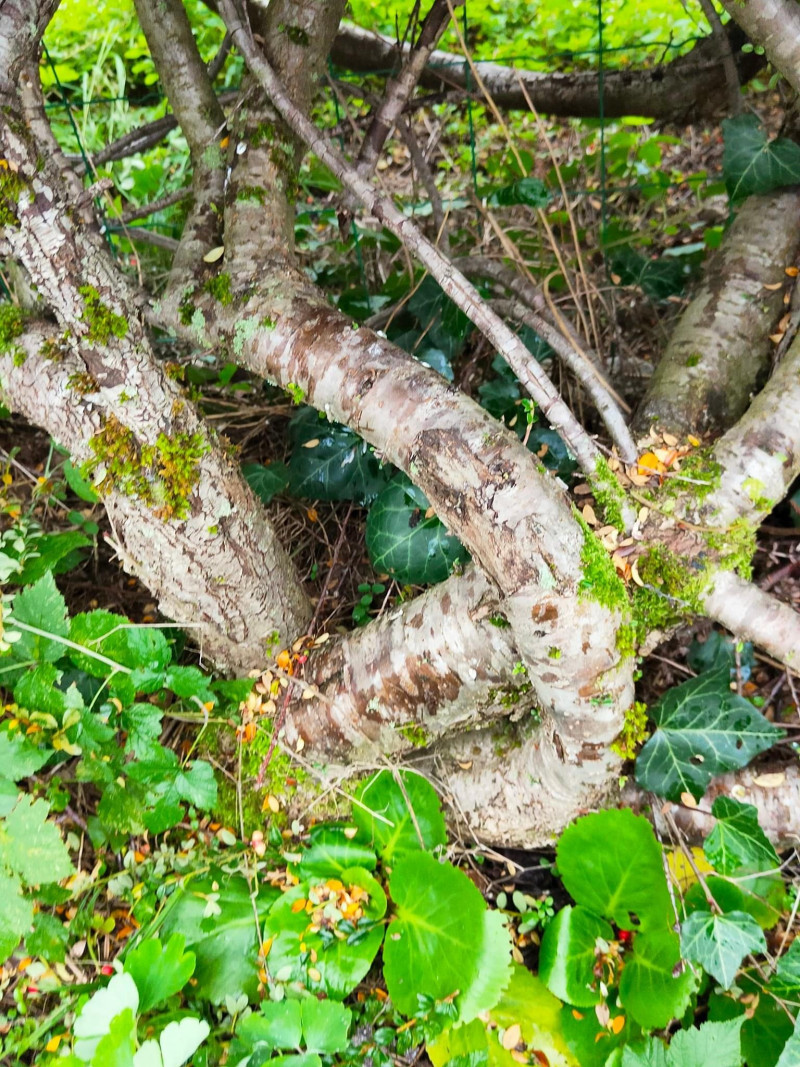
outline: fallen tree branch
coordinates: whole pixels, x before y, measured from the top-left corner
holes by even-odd
[[[751,39],[762,45],[769,61],[787,80],[796,92],[800,92],[800,7],[792,0],[749,0],[745,3],[740,3],[735,0],[721,0],[722,6]]]
[[[717,43],[710,38],[702,40],[689,54],[670,63],[643,70],[603,71],[603,112],[608,119],[635,114],[670,121],[690,122],[717,114],[728,102],[725,75],[720,63]],[[519,77],[538,112],[557,116],[599,117],[599,85],[597,72],[546,73],[523,70],[481,60],[477,65],[481,78],[499,107],[513,109],[528,109],[520,86]],[[342,24],[331,52],[333,61],[341,67],[364,72],[390,71],[396,62],[397,46],[392,39],[350,24]],[[462,56],[435,50],[419,82],[427,87],[468,87],[468,68]],[[727,29],[740,80],[746,84],[763,65],[763,58],[740,51],[746,40],[743,34]]]
[[[790,606],[730,571],[719,571],[714,576],[710,590],[703,594],[702,601],[707,615],[727,628],[735,637],[750,641],[776,659],[795,670],[800,666],[800,615]]]
[[[478,292],[439,250],[424,237],[410,219],[403,215],[388,198],[381,195],[351,167],[288,97],[272,68],[256,45],[249,31],[242,22],[232,0],[222,0],[220,8],[235,42],[251,70],[284,120],[319,158],[388,230],[394,233],[423,264],[450,298],[501,352],[526,390],[539,405],[544,416],[564,439],[587,474],[592,474],[601,455],[594,442],[576,420],[550,380],[519,339],[486,304]]]

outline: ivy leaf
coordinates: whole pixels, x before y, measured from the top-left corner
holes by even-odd
[[[550,202],[551,196],[545,184],[541,179],[533,177],[525,177],[491,192],[487,202],[489,206],[507,206],[521,204],[536,208],[543,208]]]
[[[372,565],[377,572],[392,574],[400,584],[434,584],[447,578],[456,562],[463,563],[469,559],[469,554],[457,537],[449,533],[443,523],[434,515],[426,517],[430,504],[423,491],[399,478],[391,482],[378,496],[370,508],[366,526],[366,543]]]
[[[767,193],[779,188],[800,183],[800,146],[785,138],[777,138],[770,142],[756,115],[747,114],[724,120],[722,126],[724,140],[723,173],[728,193],[732,202],[738,202],[753,194]]]
[[[439,348],[431,347],[427,347],[420,352],[416,357],[420,361],[433,369],[448,381],[452,382],[454,379],[454,374],[451,363],[446,353]]]
[[[56,824],[46,821],[50,805],[43,799],[33,800],[27,795],[20,798],[5,820],[0,823],[0,864],[18,875],[24,884],[30,886],[59,881],[72,873],[74,869]]]
[[[290,480],[289,470],[284,463],[276,462],[267,466],[260,464],[246,464],[242,466],[242,474],[254,492],[264,504],[269,504],[274,496],[282,492],[288,487]]]
[[[242,1020],[237,1027],[236,1035],[239,1041],[252,1048],[261,1043],[267,1045],[270,1050],[300,1048],[302,1041],[302,1023],[300,1002],[296,1000],[284,1000],[279,1002],[267,1001],[262,1002],[259,1013],[254,1012]]]
[[[385,468],[365,441],[349,428],[319,417],[317,412],[310,409],[295,417],[290,428],[293,451],[288,465],[291,492],[298,496],[319,500],[351,500],[366,504],[375,499],[387,483],[387,477],[392,468]]]
[[[195,878],[180,889],[175,904],[167,911],[162,928],[166,936],[181,932],[196,957],[194,977],[197,981],[195,993],[215,1004],[223,1003],[227,995],[238,997],[244,992],[252,1002],[256,997],[258,985],[258,942],[255,911],[261,921],[280,893],[270,887],[261,886],[254,905],[246,879],[234,876],[227,878]]]
[[[374,851],[357,841],[353,840],[352,827],[336,824],[321,824],[311,828],[309,845],[304,851],[296,872],[302,881],[319,877],[331,877],[340,875],[343,870],[353,867],[360,867],[371,871],[375,869],[377,861]]]
[[[109,1033],[112,1022],[119,1015],[129,1013],[132,1021],[138,1008],[139,996],[135,982],[130,975],[117,973],[112,977],[107,987],[99,990],[87,1001],[73,1025],[72,1032],[75,1039],[73,1050],[79,1059],[89,1062],[93,1060],[100,1041]]]
[[[187,1017],[168,1024],[160,1034],[157,1042],[153,1039],[145,1042],[133,1057],[133,1067],[182,1067],[199,1047],[210,1033],[210,1027],[205,1021],[192,1017]]]
[[[314,997],[302,1000],[301,1013],[304,1045],[308,1051],[330,1055],[345,1051],[348,1046],[348,1033],[352,1019],[352,1011],[334,1000],[318,1000]]]
[[[720,990],[710,995],[708,1003],[708,1020],[721,1021],[743,1017],[741,1032],[741,1045],[743,1058],[749,1067],[775,1067],[783,1049],[793,1030],[793,1025],[782,1006],[772,996],[764,995],[761,983],[756,984],[746,973],[740,973],[732,995],[726,995]]]
[[[795,1000],[800,996],[800,940],[795,939],[784,954],[778,961],[775,973],[768,983],[768,989],[772,994],[780,999]]]
[[[47,572],[34,584],[23,589],[14,599],[14,618],[16,622],[24,623],[52,635],[66,637],[69,630],[66,603],[55,582],[52,573]],[[61,658],[65,650],[64,645],[45,636],[41,636],[21,630],[21,638],[11,646],[11,657],[19,661],[53,662]]]
[[[784,732],[770,723],[746,700],[730,690],[728,668],[699,676],[668,690],[649,714],[659,727],[640,752],[636,762],[636,781],[644,789],[678,802],[682,793],[688,792],[700,800],[713,776],[746,766],[756,755],[768,749],[784,736]]]
[[[609,924],[585,907],[567,905],[559,911],[544,933],[540,951],[539,974],[552,994],[577,1007],[591,1007],[602,1000],[594,971],[597,962],[598,942],[611,942],[614,936],[613,930]]]
[[[747,681],[750,677],[755,660],[752,642],[738,642],[714,629],[702,643],[694,637],[687,653],[687,665],[697,673],[717,670],[724,666],[729,668],[731,675],[735,677],[737,670],[742,681]]]
[[[699,964],[725,989],[731,986],[744,957],[749,953],[766,952],[766,940],[763,932],[754,919],[746,913],[736,911],[721,915],[714,915],[705,911],[697,911],[690,915],[681,926],[681,947],[683,956]]]
[[[722,875],[730,875],[742,867],[751,871],[762,871],[778,869],[780,861],[774,849],[758,823],[758,813],[756,807],[725,796],[719,796],[713,801],[712,814],[718,820],[703,844],[704,853],[710,864]]]
[[[647,820],[624,809],[603,811],[579,818],[564,831],[557,847],[557,865],[565,887],[576,902],[609,919],[622,929],[667,929],[672,921],[671,903],[661,859],[661,849]]]
[[[680,968],[681,958],[679,937],[671,929],[637,934],[634,941],[634,950],[627,960],[620,979],[619,993],[620,1003],[635,1021],[646,1031],[667,1027],[673,1018],[680,1018],[687,1009],[696,986],[696,982],[690,968]]]
[[[568,482],[570,477],[577,468],[577,460],[569,450],[563,439],[556,431],[544,426],[535,426],[531,431],[528,437],[527,447],[532,451],[547,469],[553,472],[564,481]]]
[[[417,319],[425,332],[426,339],[441,350],[450,361],[461,352],[467,338],[474,328],[470,320],[444,292],[436,281],[429,274],[423,280],[408,303],[409,310]]]
[[[385,863],[390,863],[404,853],[424,849],[431,850],[446,843],[447,837],[445,824],[438,795],[428,781],[417,773],[407,770],[392,771],[384,769],[378,772],[362,786],[357,795],[359,803],[353,806],[353,820],[359,828],[363,837],[375,847]]]
[[[629,247],[617,252],[612,258],[610,267],[614,283],[626,286],[637,286],[653,301],[664,301],[682,292],[691,273],[690,267],[675,257],[665,256],[655,259],[647,258]]]
[[[384,976],[390,997],[399,1011],[410,1016],[418,1010],[417,996],[421,994],[440,1000],[459,992],[465,993],[478,976],[484,932],[483,916],[486,906],[481,894],[465,874],[451,865],[441,863],[428,853],[406,853],[396,861],[389,884],[391,896],[395,906],[395,917],[387,930],[384,948]]]
[[[164,947],[157,938],[148,938],[127,954],[124,965],[124,972],[130,974],[136,983],[140,998],[139,1011],[143,1014],[181,990],[193,974],[196,962],[194,952],[184,952],[185,938],[180,933],[174,933]]]

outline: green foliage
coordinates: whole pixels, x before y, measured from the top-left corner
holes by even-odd
[[[755,756],[771,747],[784,733],[765,719],[750,702],[730,690],[730,669],[723,667],[669,689],[649,713],[658,728],[639,754],[636,764],[636,780],[642,787],[677,802],[685,791],[699,800],[713,777],[747,765]]]
[[[296,495],[318,500],[353,500],[359,503],[371,503],[386,485],[388,472],[365,441],[347,427],[330,422],[312,409],[305,409],[292,421],[290,433],[293,449],[288,467],[289,489]]]
[[[492,190],[487,197],[489,206],[506,206],[521,204],[535,208],[545,208],[550,201],[551,195],[543,181],[537,178],[527,177],[518,180],[508,185]]]
[[[455,536],[449,533],[444,525],[432,511],[428,500],[422,490],[398,476],[378,495],[369,512],[366,529],[366,541],[371,563],[377,572],[391,574],[400,584],[431,584],[444,580],[451,572],[455,565],[465,563],[470,556]]]
[[[784,137],[768,141],[767,135],[761,126],[758,117],[752,114],[745,114],[722,121],[725,146],[723,158],[723,172],[728,193],[732,202],[737,203],[750,195],[767,193],[779,188],[800,183],[800,146]]]
[[[774,870],[779,867],[780,861],[773,847],[758,824],[757,808],[743,803],[731,797],[719,796],[714,799],[711,812],[717,821],[705,840],[704,851],[708,862],[722,875],[731,875],[742,869],[748,872]]]
[[[125,318],[112,312],[103,301],[99,292],[93,286],[84,286],[79,289],[80,294],[84,297],[84,309],[81,316],[82,320],[87,323],[89,327],[86,337],[90,342],[103,346],[108,345],[112,337],[121,339],[126,336],[129,327]]]
[[[613,281],[624,286],[638,286],[646,296],[655,301],[664,301],[682,292],[691,272],[689,265],[677,258],[666,256],[655,259],[648,258],[629,247],[614,254],[609,261]]]
[[[701,965],[724,989],[728,989],[734,980],[744,958],[748,953],[766,952],[766,942],[763,931],[753,917],[743,912],[731,911],[721,915],[703,911],[696,911],[687,918],[681,929],[681,950],[684,957]]]

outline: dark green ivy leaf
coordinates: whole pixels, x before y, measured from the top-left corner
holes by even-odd
[[[371,507],[366,524],[366,543],[372,565],[378,573],[389,573],[401,584],[433,584],[447,578],[457,562],[464,564],[470,557],[457,537],[449,533],[441,521],[434,515],[426,517],[430,505],[423,491],[398,477],[382,491]]]
[[[242,467],[242,473],[251,488],[264,504],[268,504],[276,494],[283,492],[288,487],[290,479],[289,471],[285,464],[278,462],[266,466],[258,463],[247,464]]]
[[[392,468],[383,466],[365,441],[349,428],[327,420],[312,409],[307,409],[294,419],[290,428],[293,450],[288,469],[290,478],[289,487],[294,495],[316,500],[353,500],[359,503],[368,503],[375,499],[386,484]]]
[[[636,781],[645,789],[677,802],[684,791],[700,799],[713,777],[745,766],[757,755],[771,747],[784,736],[784,732],[770,723],[747,701],[730,690],[730,671],[726,668],[701,675],[667,691],[649,713],[659,728],[641,750],[636,762]]]
[[[664,256],[657,259],[649,259],[629,247],[616,253],[611,260],[610,268],[615,281],[619,278],[618,284],[625,286],[637,286],[653,301],[663,301],[674,295],[681,293],[691,273],[689,266],[676,258]]]
[[[525,177],[491,192],[487,199],[488,206],[507,206],[521,204],[536,208],[544,208],[549,203],[551,196],[545,184],[541,179],[534,177]]]
[[[711,812],[717,821],[704,842],[704,852],[710,864],[722,875],[730,875],[743,867],[752,872],[778,869],[780,861],[774,849],[758,823],[758,813],[755,806],[740,802],[730,797],[721,796],[714,799]]]
[[[800,147],[795,142],[781,137],[770,142],[756,115],[746,114],[723,121],[722,126],[724,139],[723,174],[731,201],[735,203],[752,194],[768,193],[776,189],[800,183]]]

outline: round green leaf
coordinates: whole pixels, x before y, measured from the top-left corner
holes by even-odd
[[[634,1020],[645,1030],[665,1028],[674,1018],[680,1018],[686,1009],[697,982],[689,967],[680,967],[681,955],[678,935],[669,930],[638,934],[634,940],[633,952],[627,957],[620,979],[619,998],[621,1004]]]
[[[353,820],[360,829],[362,837],[375,847],[385,863],[390,863],[401,854],[409,851],[430,850],[446,843],[446,829],[438,795],[426,779],[411,770],[381,770],[363,785],[357,795],[358,804],[353,806]]]
[[[389,883],[391,896],[395,907],[395,917],[388,928],[384,948],[384,975],[390,997],[397,1008],[406,1015],[413,1015],[418,1009],[417,995],[422,994],[438,1000],[466,991],[477,977],[484,937],[484,913],[486,906],[481,894],[465,874],[449,864],[441,863],[426,852],[404,854],[396,863]]]
[[[339,876],[344,870],[354,867],[360,867],[371,871],[375,869],[377,861],[374,851],[346,833],[354,828],[335,824],[320,824],[310,830],[310,841],[297,868],[297,874],[303,881],[317,877],[330,877]]]
[[[552,994],[577,1007],[589,1007],[600,1002],[603,998],[597,987],[598,981],[594,973],[598,952],[598,942],[610,942],[615,934],[609,924],[582,906],[567,906],[561,909],[545,931],[541,946],[538,974]]]
[[[599,812],[580,818],[565,830],[558,844],[557,865],[565,887],[576,902],[609,919],[624,930],[669,928],[673,920],[671,903],[661,859],[661,849],[647,820],[625,809]]]
[[[396,479],[380,493],[370,509],[366,526],[366,543],[372,565],[377,572],[392,574],[401,584],[432,584],[446,579],[457,562],[464,563],[470,556],[461,543],[434,514],[428,518],[429,502],[419,488]]]

